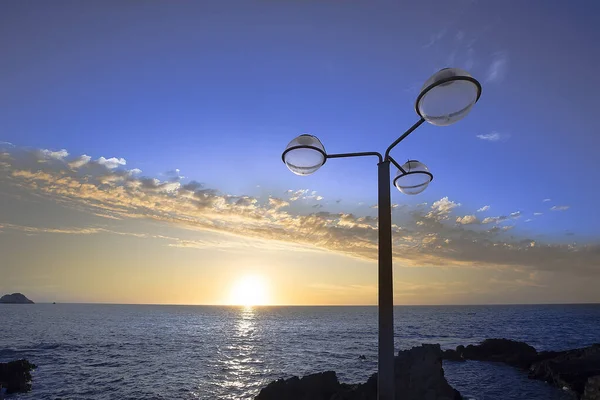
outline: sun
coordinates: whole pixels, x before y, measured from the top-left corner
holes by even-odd
[[[236,281],[231,290],[230,297],[230,304],[233,305],[252,306],[261,305],[265,305],[269,303],[268,288],[267,282],[263,277],[255,275],[248,275],[242,277]]]

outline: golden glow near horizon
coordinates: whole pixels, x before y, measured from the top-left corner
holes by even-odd
[[[270,304],[269,288],[266,280],[263,276],[257,275],[246,275],[241,277],[235,282],[231,289],[230,296],[230,304],[233,305],[249,306],[266,305]]]

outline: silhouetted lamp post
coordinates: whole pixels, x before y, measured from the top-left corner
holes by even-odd
[[[317,171],[328,159],[367,156],[376,156],[378,160],[378,224],[379,244],[378,267],[378,311],[379,315],[378,376],[378,400],[394,400],[394,359],[392,237],[391,214],[390,163],[397,167],[398,171],[393,181],[398,190],[407,195],[415,195],[424,191],[432,180],[433,176],[425,164],[415,160],[410,160],[401,166],[389,154],[392,149],[425,121],[438,126],[450,125],[465,117],[481,96],[481,84],[466,71],[455,68],[445,68],[436,73],[426,81],[416,100],[415,109],[420,119],[389,146],[383,156],[378,152],[368,152],[333,154],[328,154],[320,140],[313,135],[303,134],[292,140],[288,145],[282,155],[283,161],[292,172],[298,175],[309,175]]]

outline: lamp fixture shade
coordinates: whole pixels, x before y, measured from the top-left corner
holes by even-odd
[[[397,189],[403,193],[409,195],[415,195],[424,191],[427,187],[433,178],[433,176],[425,164],[415,160],[410,160],[403,165],[401,170],[399,170],[393,182]]]
[[[287,146],[282,155],[283,161],[291,172],[297,175],[305,176],[316,172],[326,161],[327,156],[323,145],[317,137],[307,134],[303,134],[292,140]]]
[[[467,72],[461,69],[455,68],[445,68],[432,75],[425,83],[417,99],[415,106],[416,112],[424,119],[433,125],[442,126],[450,125],[465,117],[470,111],[481,95],[481,84]]]

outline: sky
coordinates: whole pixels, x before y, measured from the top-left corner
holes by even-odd
[[[306,132],[318,136],[329,153],[383,150],[418,119],[413,106],[422,84],[441,67],[457,67],[469,71],[483,86],[481,99],[466,118],[447,128],[424,124],[392,152],[396,160],[419,159],[436,177],[423,194],[408,197],[393,189],[394,304],[464,304],[600,302],[600,220],[597,212],[600,135],[597,126],[600,53],[597,3],[552,1],[427,1],[412,3],[386,1],[144,1],[36,2],[9,0],[0,3],[0,293],[22,292],[35,301],[176,304],[228,304],[247,301],[271,304],[377,304],[377,171],[375,159],[333,159],[308,178],[292,175],[281,161],[281,153],[293,138]]]

